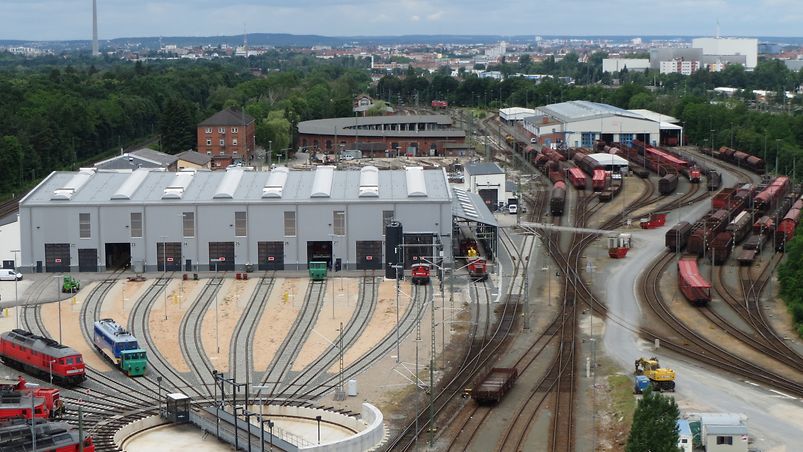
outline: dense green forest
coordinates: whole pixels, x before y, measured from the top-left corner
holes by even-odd
[[[778,272],[778,276],[780,284],[780,293],[786,303],[793,320],[794,326],[800,337],[803,337],[803,228],[798,228],[796,235],[793,240],[786,245],[786,259],[779,268]]]
[[[0,193],[16,192],[55,169],[69,169],[95,160],[102,155],[144,140],[160,143],[162,151],[174,153],[195,147],[195,124],[223,107],[245,107],[257,120],[257,143],[266,147],[271,140],[274,151],[290,147],[292,129],[298,121],[331,116],[350,115],[353,95],[366,89],[371,79],[366,72],[355,68],[354,60],[344,59],[323,63],[304,55],[283,54],[281,58],[276,56],[248,62],[271,71],[264,77],[254,76],[250,67],[242,61],[209,62],[172,61],[141,63],[76,58],[65,63],[50,57],[32,60],[0,59],[0,106]]]

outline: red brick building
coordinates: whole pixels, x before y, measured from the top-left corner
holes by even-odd
[[[364,156],[380,157],[397,155],[428,156],[457,155],[466,149],[465,141],[466,135],[465,131],[455,128],[451,118],[445,115],[392,115],[389,116],[332,118],[299,122],[298,127],[298,146],[303,149],[333,153],[346,150],[360,150]]]
[[[197,128],[197,149],[199,153],[206,154],[212,158],[212,169],[225,168],[234,163],[242,163],[247,164],[253,159],[255,147],[255,119],[241,110],[230,108],[219,112],[201,122]]]

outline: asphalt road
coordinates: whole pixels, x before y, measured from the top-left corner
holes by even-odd
[[[615,360],[626,370],[632,369],[634,359],[643,355],[658,356],[663,366],[675,369],[677,373],[677,389],[675,397],[683,412],[731,412],[746,414],[748,430],[754,441],[752,447],[766,451],[796,450],[803,441],[803,400],[787,396],[727,374],[721,374],[693,363],[668,358],[630,331],[607,319],[603,344],[606,354]],[[667,229],[678,221],[678,215],[673,211],[666,226],[634,237],[635,244],[625,260],[613,260],[602,269],[606,274],[606,301],[611,317],[623,318],[633,326],[638,326],[641,320],[641,312],[636,296],[636,278],[664,248],[663,239]],[[707,199],[692,206],[687,206],[680,210],[680,219],[693,222],[709,208],[711,200]],[[735,177],[725,174],[723,186],[729,186],[736,182]]]

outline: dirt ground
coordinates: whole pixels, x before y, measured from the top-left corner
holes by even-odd
[[[205,352],[219,372],[229,372],[229,356],[231,339],[235,328],[254,289],[259,282],[257,278],[246,280],[225,279],[216,297],[210,304],[203,318],[201,329],[203,333],[202,342]]]
[[[356,307],[359,288],[359,279],[349,278],[331,278],[327,284],[322,307],[312,332],[304,343],[293,365],[292,370],[301,370],[312,362],[333,344],[337,342],[341,321],[345,328],[350,320]]]
[[[302,305],[309,281],[305,278],[277,278],[268,299],[267,305],[263,312],[253,340],[254,360],[254,369],[258,371],[267,369],[277,350],[290,330],[299,312]]]
[[[344,366],[350,365],[374,347],[378,341],[395,328],[396,322],[396,285],[394,280],[385,280],[380,283],[377,293],[377,305],[367,327],[358,341],[344,353]],[[400,317],[406,311],[409,302],[409,298],[400,295]],[[408,294],[412,293],[412,286],[407,282],[402,282],[401,291]],[[337,372],[339,368],[339,363],[328,371]]]
[[[181,353],[178,330],[180,321],[203,287],[203,281],[192,281],[172,280],[167,287],[167,312],[168,320],[164,321],[165,311],[158,301],[153,306],[148,319],[150,334],[155,343],[149,345],[159,351],[178,372],[190,372],[189,367]]]

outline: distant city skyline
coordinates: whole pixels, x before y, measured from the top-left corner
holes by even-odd
[[[644,35],[714,36],[719,22],[722,36],[767,36],[802,37],[803,3],[799,0],[640,0],[545,0],[535,3],[531,0],[508,0],[504,2],[490,2],[478,0],[249,0],[147,0],[140,2],[125,0],[98,0],[98,32],[101,40],[126,37],[242,35],[245,25],[249,33],[270,33],[311,34],[330,36],[390,36],[416,34],[479,35]],[[90,40],[92,31],[92,0],[1,0],[0,5],[0,39],[39,40]]]

